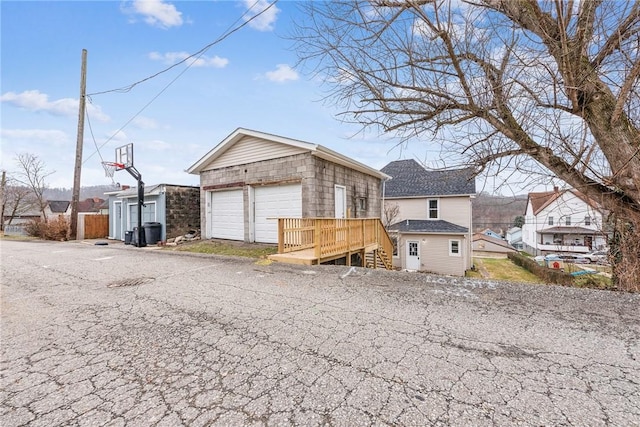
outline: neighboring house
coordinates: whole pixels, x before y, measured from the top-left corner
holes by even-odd
[[[529,193],[525,214],[525,222],[522,228],[522,235],[523,249],[533,255],[541,255],[560,252],[573,253],[586,253],[592,250],[600,249],[606,246],[608,237],[603,225],[603,210],[597,203],[578,191],[571,189],[560,190],[556,187],[553,192],[545,192]]]
[[[52,201],[47,201],[47,205],[45,206],[44,213],[48,220],[53,219],[60,216],[69,217],[71,214],[71,201]]]
[[[483,234],[492,237],[496,239],[503,239],[502,235],[490,229],[486,229],[480,232]]]
[[[501,238],[496,238],[483,233],[477,233],[473,235],[473,255],[479,257],[506,258],[508,253],[513,253],[518,251],[505,240]]]
[[[506,241],[517,250],[523,250],[522,233],[522,229],[519,227],[513,227],[506,231]]]
[[[201,227],[203,237],[255,242],[278,243],[277,217],[305,218],[309,217],[330,218],[379,218],[381,210],[381,194],[382,180],[388,177],[383,173],[320,145],[252,130],[238,128],[188,169],[188,173],[200,175],[201,201]]]
[[[394,255],[394,266],[404,269],[426,271],[437,273],[462,276],[473,265],[472,254],[472,209],[471,200],[475,193],[475,181],[472,168],[428,171],[414,160],[392,161],[381,170],[392,178],[385,183],[384,198],[384,211],[388,221],[394,223],[387,228],[389,232],[396,235],[396,251]],[[389,218],[389,211],[394,214]]]
[[[176,237],[198,229],[200,220],[200,192],[198,187],[167,184],[145,185],[144,198],[144,204],[142,212],[142,223],[161,223],[161,241]],[[108,197],[109,211],[109,239],[125,240],[125,232],[134,230],[137,225],[138,217],[137,213],[138,206],[137,187],[126,188],[121,190],[105,193]]]
[[[105,200],[97,197],[89,198],[78,202],[78,213],[100,213],[101,206],[105,206]]]

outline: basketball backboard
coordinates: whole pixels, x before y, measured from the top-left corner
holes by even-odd
[[[128,144],[124,145],[115,149],[116,159],[115,161],[116,163],[124,165],[124,168],[128,168],[134,166],[133,159],[133,143]]]

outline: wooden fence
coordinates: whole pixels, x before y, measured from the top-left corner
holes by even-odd
[[[109,235],[109,215],[82,215],[84,222],[84,236],[81,238],[87,239],[104,238]]]

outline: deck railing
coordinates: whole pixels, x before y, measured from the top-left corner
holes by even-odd
[[[392,241],[378,218],[339,219],[335,218],[278,218],[278,253],[284,253],[313,248],[317,259],[322,259],[350,252],[354,252],[371,248],[382,248],[390,258],[393,247]]]

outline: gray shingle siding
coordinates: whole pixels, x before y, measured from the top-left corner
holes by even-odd
[[[451,170],[440,170],[428,171],[413,159],[401,160],[391,162],[380,170],[393,178],[385,184],[385,198],[406,197],[444,196],[457,195],[471,195],[476,193],[474,173],[473,168],[467,168]]]

